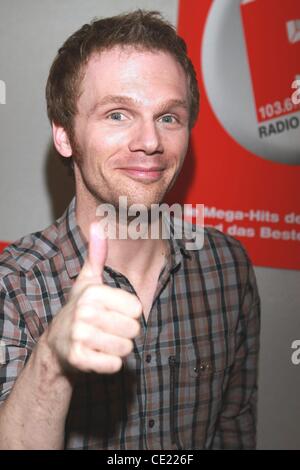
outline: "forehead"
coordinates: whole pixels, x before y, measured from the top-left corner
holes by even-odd
[[[84,72],[84,76],[80,88],[80,97],[78,101],[78,107],[79,109],[92,104],[94,100],[102,98],[106,95],[126,95],[138,101],[142,101],[146,104],[158,100],[162,101],[172,99],[185,100],[187,101],[188,89],[187,77],[182,67],[170,53],[162,51],[154,51],[142,50],[127,46],[122,48],[118,46],[111,49],[98,53],[94,53],[89,59]]]

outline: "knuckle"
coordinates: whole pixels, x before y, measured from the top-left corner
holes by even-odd
[[[136,296],[133,304],[133,308],[132,308],[134,313],[137,315],[141,315],[143,310],[143,308],[141,302],[137,298]]]
[[[93,368],[94,372],[98,373],[111,374],[118,372],[121,368],[123,363],[121,358],[117,356],[110,356],[106,355],[101,357],[98,362],[94,364]]]
[[[74,310],[73,317],[73,325],[74,325],[79,321],[81,320],[82,316],[83,309],[79,302],[77,302],[77,303]]]
[[[122,344],[120,350],[121,348],[120,354],[121,356],[125,356],[132,352],[133,348],[133,342],[129,339],[124,339],[121,344]]]
[[[84,331],[79,322],[77,321],[71,326],[70,337],[72,342],[75,343],[80,340],[84,339]]]
[[[68,363],[73,367],[78,368],[79,366],[80,360],[78,348],[74,345],[70,348],[68,356]]]
[[[141,330],[141,326],[139,322],[135,321],[133,329],[133,333],[135,337],[139,335]]]
[[[108,314],[106,314],[102,317],[100,318],[104,320],[103,325],[104,329],[110,328],[113,333],[113,331],[117,331],[121,328],[120,321],[120,316],[115,312],[111,312]]]
[[[84,322],[91,319],[95,316],[95,314],[99,312],[99,309],[96,309],[94,305],[87,302],[81,302],[77,307],[76,312],[75,310],[74,320],[76,321],[80,321]]]
[[[102,287],[103,286],[92,283],[90,283],[84,287],[79,297],[78,302],[80,304],[85,302],[88,301],[98,299],[96,300],[101,300],[102,288]]]
[[[141,328],[140,323],[137,321],[133,319],[131,320],[130,329],[130,333],[129,337],[132,338],[133,338],[139,335]]]
[[[123,363],[121,358],[117,357],[111,358],[108,365],[108,373],[115,373],[119,371],[122,367]]]

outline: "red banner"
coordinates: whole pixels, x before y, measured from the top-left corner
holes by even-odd
[[[176,201],[192,204],[205,204],[205,225],[212,225],[242,241],[255,265],[294,269],[300,269],[300,109],[299,100],[293,100],[293,83],[300,78],[300,0],[228,0],[224,1],[200,0],[181,0],[179,8],[178,32],[187,42],[189,53],[196,67],[200,86],[201,99],[199,120],[192,134],[191,145],[184,169],[168,199],[170,203]]]
[[[0,240],[0,254],[6,246],[8,246],[9,243],[7,242],[1,242]]]

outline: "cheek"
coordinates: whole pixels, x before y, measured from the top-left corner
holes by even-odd
[[[173,160],[173,165],[177,167],[175,168],[181,167],[182,164],[185,158],[188,148],[188,138],[186,134],[179,134],[176,138],[172,138],[172,135],[168,140],[168,152],[171,157],[171,160]]]
[[[87,150],[90,155],[96,155],[105,157],[109,157],[115,154],[120,149],[124,147],[128,140],[128,135],[123,131],[119,130],[109,131],[101,129],[94,129],[89,135],[87,142]]]

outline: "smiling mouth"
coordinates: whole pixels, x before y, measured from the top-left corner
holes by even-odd
[[[149,168],[137,167],[128,167],[124,168],[118,168],[118,169],[130,177],[136,180],[143,181],[155,181],[159,180],[162,176],[164,170],[163,168],[153,167]]]

